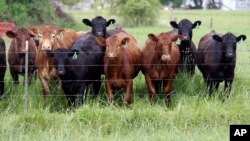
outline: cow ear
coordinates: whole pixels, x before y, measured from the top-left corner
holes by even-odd
[[[222,42],[222,38],[218,35],[213,35],[212,37],[215,41],[220,42]]]
[[[38,35],[38,31],[37,28],[31,27],[33,28],[29,28],[28,31],[30,35],[34,37]]]
[[[149,35],[148,33],[148,38],[153,41],[158,42],[158,39],[154,34],[150,33]]]
[[[192,26],[193,30],[195,28],[199,28],[200,24],[201,26],[201,21],[195,21],[193,25]]]
[[[92,22],[88,19],[83,19],[82,22],[86,25],[92,27]]]
[[[49,58],[53,58],[54,57],[54,53],[52,51],[48,50],[47,49],[46,54]]]
[[[116,22],[115,19],[111,19],[107,22],[106,27],[107,27],[115,23]]]
[[[129,37],[126,37],[121,40],[121,45],[127,45],[128,44],[130,40]]]
[[[76,59],[79,54],[79,50],[74,49],[70,51],[68,55],[69,57],[73,57],[73,60],[75,57]]]
[[[245,35],[241,35],[236,38],[237,42],[244,42],[242,41],[246,40],[247,37]]]
[[[99,45],[103,46],[106,46],[106,39],[102,37],[96,37],[96,41]]]
[[[16,33],[12,31],[7,31],[6,34],[9,38],[15,38],[16,37]]]
[[[171,21],[170,24],[173,28],[178,29],[179,29],[179,25],[174,21]]]
[[[184,36],[182,35],[178,35],[180,34],[176,35],[173,37],[171,39],[172,42],[176,42],[178,40],[182,41],[183,39],[184,41]]]

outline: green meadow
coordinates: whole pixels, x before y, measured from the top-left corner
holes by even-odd
[[[127,109],[122,103],[122,91],[117,92],[115,103],[110,105],[106,101],[104,84],[102,84],[100,96],[96,99],[92,99],[90,91],[84,104],[73,110],[69,109],[63,91],[58,88],[56,84],[51,83],[51,95],[46,99],[43,98],[41,85],[39,79],[33,79],[29,89],[27,110],[25,110],[23,77],[20,77],[21,82],[18,86],[14,86],[8,69],[5,78],[5,93],[0,102],[0,140],[23,141],[65,141],[71,140],[76,141],[84,140],[89,141],[159,141],[229,141],[229,125],[234,124],[250,124],[250,21],[250,15],[249,11],[192,10],[188,11],[180,10],[176,11],[174,10],[172,14],[178,21],[184,18],[190,19],[193,22],[197,20],[202,21],[202,25],[197,29],[193,29],[193,40],[197,46],[200,38],[213,29],[223,34],[231,32],[238,36],[243,33],[247,36],[247,40],[242,44],[237,44],[237,61],[234,81],[229,99],[225,102],[222,102],[223,90],[224,85],[222,82],[218,92],[213,93],[212,97],[208,98],[206,94],[206,89],[200,71],[196,69],[195,75],[192,79],[184,74],[177,74],[174,84],[173,97],[173,102],[170,108],[166,107],[163,99],[163,95],[159,94],[158,100],[155,105],[151,105],[149,101],[144,77],[141,73],[134,79],[133,96],[133,104]],[[88,11],[84,12],[72,12],[70,13],[78,23],[72,29],[88,31],[91,29],[81,23],[83,18],[87,18],[91,19],[98,15],[105,17],[106,19],[115,18],[117,22],[113,25],[123,27],[123,28],[137,39],[140,48],[143,48],[148,34],[152,33],[156,34],[172,30],[169,24],[170,12],[166,11],[160,11],[159,17],[154,26],[146,27],[127,27],[122,24],[122,19],[111,14],[106,11]],[[8,49],[10,43],[10,39],[4,37]]]

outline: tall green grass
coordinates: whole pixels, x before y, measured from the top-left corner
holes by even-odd
[[[226,102],[222,102],[220,95],[223,95],[223,84],[219,91],[214,93],[211,98],[206,98],[206,91],[202,76],[197,68],[194,78],[190,78],[183,74],[178,74],[174,83],[173,100],[173,106],[167,109],[161,95],[155,105],[151,105],[149,101],[144,77],[141,73],[134,79],[133,100],[133,104],[128,109],[121,104],[122,93],[117,94],[117,98],[113,105],[108,105],[105,95],[104,85],[102,83],[101,93],[100,97],[96,99],[91,99],[90,94],[85,104],[74,110],[69,109],[65,98],[62,91],[54,84],[51,88],[51,96],[46,99],[43,98],[41,86],[39,80],[34,80],[29,88],[28,103],[28,111],[24,110],[23,90],[23,78],[18,86],[12,85],[12,80],[8,71],[5,78],[6,84],[5,94],[3,98],[0,102],[0,140],[34,141],[47,140],[52,141],[65,140],[86,140],[90,141],[105,140],[116,140],[123,141],[127,140],[136,141],[140,140],[149,141],[181,141],[185,140],[192,141],[209,141],[213,140],[220,141],[225,141],[229,140],[229,124],[250,124],[250,70],[249,63],[250,59],[249,51],[250,41],[248,38],[244,44],[238,44],[236,73],[230,98]],[[193,38],[197,45],[200,37],[210,31],[210,19],[213,18],[213,29],[224,34],[229,31],[237,35],[244,34],[250,38],[250,21],[249,12],[245,11],[211,11],[194,10],[190,11],[173,11],[178,21],[183,18],[187,18],[192,21],[201,20],[203,25],[200,28],[193,31]],[[142,49],[149,33],[158,33],[172,30],[168,23],[169,13],[165,11],[161,11],[158,24],[150,27],[124,28],[128,33],[133,35],[138,41],[139,45]],[[92,18],[97,15],[101,15],[108,18],[117,18],[106,11],[102,12],[93,12],[71,13],[77,21],[79,21],[77,30],[90,30],[81,23],[82,18]],[[8,47],[10,40],[5,38]],[[123,25],[119,22],[118,18],[116,23]]]

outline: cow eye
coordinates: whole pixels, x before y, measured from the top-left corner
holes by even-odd
[[[51,34],[51,38],[55,38],[55,34]]]

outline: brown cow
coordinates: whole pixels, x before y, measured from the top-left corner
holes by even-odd
[[[160,35],[156,36],[153,34],[148,34],[149,40],[147,40],[145,47],[142,51],[142,72],[144,73],[147,86],[151,102],[155,102],[156,98],[156,95],[161,87],[162,84],[163,86],[163,93],[164,93],[166,97],[165,101],[168,106],[170,103],[170,98],[172,89],[172,85],[175,77],[176,71],[176,69],[179,63],[180,59],[180,53],[178,47],[175,43],[175,42],[178,38],[182,39],[182,35],[175,35],[170,32],[166,32],[168,33],[161,33]]]
[[[136,77],[140,70],[141,62],[140,60],[141,56],[141,52],[139,48],[137,46],[137,42],[134,37],[124,32],[120,32],[120,33],[115,34],[106,39],[102,37],[97,37],[97,41],[100,45],[105,46],[106,46],[106,49],[104,59],[104,65],[105,81],[106,93],[108,98],[110,102],[112,102],[114,97],[112,91],[114,91],[118,89],[124,89],[125,93],[124,98],[126,106],[127,105],[131,104],[131,98],[133,83],[133,79]]]
[[[8,31],[6,33],[6,34],[9,38],[13,38],[12,39],[8,52],[8,61],[11,75],[15,84],[18,84],[19,82],[19,74],[22,74],[22,76],[25,72],[25,59],[26,45],[26,41],[28,41],[28,68],[29,84],[32,77],[32,75],[36,70],[35,61],[37,49],[36,45],[33,39],[33,37],[26,28],[21,28],[16,31],[18,32]]]
[[[38,68],[38,75],[42,85],[43,89],[43,93],[45,97],[48,95],[49,91],[48,81],[52,79],[59,79],[58,75],[57,75],[53,60],[46,55],[46,51],[50,50],[54,50],[60,47],[64,47],[69,48],[78,36],[76,32],[70,29],[64,29],[66,30],[56,28],[51,26],[45,26],[37,30],[36,28],[30,29],[30,32],[34,35],[38,35],[39,37],[39,47],[36,59],[36,64]]]

